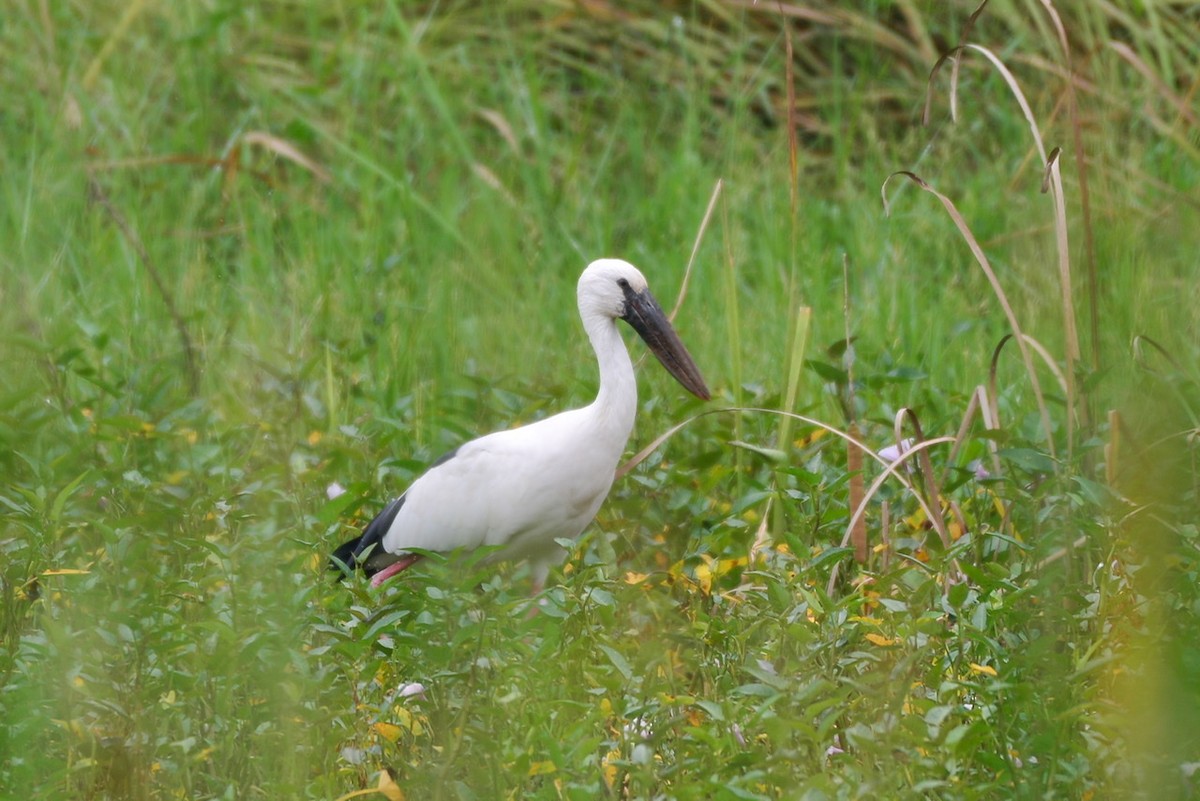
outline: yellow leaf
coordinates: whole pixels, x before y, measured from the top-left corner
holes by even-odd
[[[994,677],[998,676],[996,669],[987,665],[982,665],[975,663],[971,663],[970,668],[973,672]]]
[[[613,762],[620,758],[620,752],[614,749],[609,751],[602,759],[603,778],[607,786],[612,789],[616,781],[618,773],[618,767]]]
[[[535,776],[551,774],[556,772],[557,768],[553,761],[546,760],[546,761],[535,762],[531,764],[528,772],[528,776]]]
[[[851,621],[863,623],[875,626],[881,626],[881,621],[873,617],[855,615],[848,618]]]
[[[51,570],[44,571],[39,575],[43,577],[69,575],[85,575],[90,574],[90,570],[82,569],[53,569]]]
[[[401,789],[391,776],[388,770],[381,770],[377,787],[378,792],[384,795],[391,801],[404,801],[405,796]]]
[[[748,556],[723,559],[718,562],[718,573],[725,574],[737,567],[747,566],[748,562]]]
[[[624,579],[627,584],[634,585],[642,583],[648,578],[648,574],[629,571],[625,575]]]
[[[314,446],[318,444],[323,437],[323,433],[317,430],[312,430],[307,438],[307,441],[310,446]]]
[[[378,734],[393,743],[396,743],[403,731],[401,727],[391,723],[383,722],[377,722],[372,725],[372,729]]]
[[[872,632],[864,635],[866,639],[877,646],[886,647],[897,644],[898,640],[886,637],[882,635]]]
[[[707,595],[711,593],[712,581],[714,574],[711,565],[715,563],[714,559],[706,554],[702,554],[705,563],[697,565],[694,572],[696,581],[699,585],[703,593]]]
[[[396,722],[401,730],[410,733],[414,736],[418,737],[424,735],[424,730],[421,716],[417,715],[402,705],[397,704],[392,707],[392,713],[395,717]]]

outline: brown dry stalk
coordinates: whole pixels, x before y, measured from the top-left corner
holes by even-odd
[[[1088,286],[1092,370],[1098,370],[1100,363],[1098,280],[1095,259],[1087,161],[1083,144],[1082,129],[1074,81],[1070,47],[1065,28],[1052,0],[1040,0],[1053,22],[1062,51],[1067,78],[1065,83],[1068,117],[1072,132],[1072,141],[1079,184],[1081,217],[1083,225]],[[1061,208],[1061,178],[1059,178],[1059,196],[1056,200]],[[1086,411],[1086,399],[1084,405]]]
[[[872,483],[865,493],[862,501],[854,511],[839,546],[845,547],[850,540],[852,531],[864,514],[868,504],[888,478],[895,478],[901,482],[917,500],[919,505],[925,512],[927,518],[932,523],[935,519],[931,506],[913,484],[899,472],[900,467],[906,464],[909,458],[921,454],[928,448],[941,443],[954,442],[952,437],[941,437],[915,443],[906,450],[894,461],[889,463],[875,452],[864,448],[864,452],[885,465],[885,469]],[[827,592],[832,593],[838,573],[838,566],[834,565],[828,584]],[[937,520],[941,520],[940,509]],[[948,536],[944,538],[948,542]]]
[[[849,473],[849,490],[848,503],[851,508],[865,508],[864,499],[865,495],[863,471],[863,455],[854,445],[847,444],[847,469]],[[865,517],[859,516],[856,522],[848,531],[850,541],[853,548],[855,560],[861,564],[866,564],[869,554],[866,522]],[[849,434],[857,439],[861,437],[858,425],[852,421],[848,427]]]
[[[1067,450],[1069,459],[1074,449],[1076,398],[1076,365],[1081,357],[1074,308],[1065,202],[1058,156],[1062,151],[1056,147],[1051,151],[1046,166],[1042,186],[1042,193],[1051,190],[1053,199],[1060,288],[1066,350],[1065,357],[1066,364],[1065,387],[1067,413]]]
[[[941,510],[940,503],[941,492],[939,484],[935,478],[926,447],[918,451],[918,462],[922,476],[929,508],[933,513],[930,520],[941,539],[944,547],[949,548],[951,541]],[[914,432],[914,440],[919,443],[925,442],[925,436],[918,417],[914,411],[906,407],[898,411],[894,420],[894,434],[898,449],[902,450],[904,421],[909,420]]]
[[[794,77],[794,55],[791,25],[783,14],[782,2],[776,1],[780,11],[780,18],[784,31],[786,59],[785,64],[785,76],[787,103],[786,121],[788,140],[789,164],[789,196],[792,219],[795,220],[798,203],[798,184],[799,176],[798,153],[799,149],[795,118],[796,100]],[[793,240],[793,249],[795,253],[795,244]]]
[[[846,346],[844,361],[847,375],[846,388],[846,406],[848,417],[848,431],[854,438],[860,438],[861,434],[856,417],[856,407],[854,393],[854,351],[851,341],[851,313],[848,254],[843,253],[843,305],[844,335]],[[850,476],[848,502],[851,508],[859,508],[864,496],[863,461],[861,452],[847,444],[847,468]],[[865,518],[860,518],[858,524],[850,529],[850,537],[854,550],[856,561],[864,565],[868,558],[868,539]]]
[[[100,183],[93,176],[89,176],[89,193],[92,200],[99,203],[137,255],[144,268],[151,278],[178,333],[184,357],[184,365],[190,394],[194,397],[199,396],[200,384],[199,369],[194,347],[185,321],[179,312],[160,272],[136,232],[132,228],[122,213],[115,206]]]

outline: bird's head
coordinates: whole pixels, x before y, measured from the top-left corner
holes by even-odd
[[[627,262],[617,259],[601,259],[591,263],[581,275],[577,288],[579,310],[585,318],[595,315],[624,320],[634,328],[662,364],[684,388],[703,400],[712,398],[700,373],[688,351],[679,338],[663,310],[649,290],[646,279],[639,270]]]
[[[626,317],[627,297],[626,288],[635,294],[647,291],[647,281],[640,271],[630,263],[617,259],[601,259],[593,262],[584,270],[578,282],[577,291],[579,306],[582,313],[596,313],[613,319]]]

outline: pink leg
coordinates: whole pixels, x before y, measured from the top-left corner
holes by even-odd
[[[398,561],[381,570],[372,577],[371,581],[371,585],[375,587],[380,586],[389,579],[405,570],[421,558],[419,554],[407,554]]]

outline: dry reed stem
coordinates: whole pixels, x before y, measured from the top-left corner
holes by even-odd
[[[1026,342],[1016,315],[990,263],[961,214],[950,199],[935,189],[916,174],[908,171],[897,171],[885,180],[881,189],[885,213],[890,213],[886,192],[887,184],[898,175],[906,177],[939,200],[960,232],[988,280],[1008,320],[1010,327],[1016,336],[1029,379],[1034,392],[1049,451],[1054,457],[1055,449],[1049,414],[1039,380]]]
[[[1067,78],[1065,84],[1068,120],[1072,131],[1072,141],[1079,184],[1080,208],[1084,234],[1086,269],[1087,267],[1091,350],[1093,371],[1099,369],[1100,361],[1099,322],[1099,281],[1096,268],[1087,160],[1084,150],[1082,131],[1074,82],[1070,47],[1065,28],[1052,0],[1041,0],[1054,25],[1062,51]],[[1061,177],[1058,177],[1057,211],[1063,216],[1060,249],[1060,260],[1065,257],[1065,213],[1062,200]],[[1070,333],[1074,336],[1074,315],[1072,311],[1070,323]],[[1084,399],[1085,417],[1091,417]],[[1068,372],[1074,374],[1073,366],[1068,363]],[[1069,263],[1063,266],[1069,277]]]
[[[1015,77],[1003,62],[987,48],[974,44],[967,44],[948,51],[938,61],[931,72],[927,85],[927,96],[923,121],[927,125],[932,101],[933,82],[945,61],[968,49],[981,53],[995,68],[1007,85],[1014,96],[1030,128],[1034,142],[1043,163],[1047,162],[1047,155],[1037,123],[1029,104]]]
[[[248,131],[240,137],[239,145],[257,145],[305,169],[322,182],[328,182],[332,180],[331,174],[313,159],[305,154],[292,143],[276,135],[263,131]]]
[[[848,418],[848,430],[855,437],[861,436],[856,415],[853,372],[854,362],[854,350],[851,337],[851,313],[848,254],[843,253],[842,263],[843,269],[843,314],[846,349],[843,356],[847,376],[846,387],[846,407]],[[851,508],[858,507],[864,496],[863,465],[862,454],[852,446],[847,445],[847,468],[850,478],[848,488],[849,493],[848,502]],[[858,525],[852,528],[850,533],[856,561],[866,563],[868,556],[868,538],[865,519],[860,519]]]
[[[772,541],[769,524],[771,509],[774,500],[772,496],[767,498],[755,536],[749,552],[750,563],[756,562],[763,553],[770,549]]]
[[[799,171],[798,156],[799,149],[795,115],[796,99],[794,76],[794,52],[791,25],[782,14],[782,3],[777,0],[777,5],[780,9],[781,24],[784,30],[785,48],[785,83],[787,103],[786,126],[788,141],[789,165],[789,198],[792,221],[795,221],[798,205],[798,175]],[[793,222],[793,240],[795,229]]]
[[[668,317],[673,322],[683,303],[686,296],[696,258],[704,236],[721,193],[723,186],[723,179],[719,178],[714,186],[710,199],[698,229],[675,303]]]
[[[863,506],[865,497],[863,471],[863,456],[853,445],[847,445],[847,470],[849,474],[848,503],[851,508],[859,508]],[[860,517],[847,533],[854,551],[854,559],[861,564],[868,560],[868,538],[865,517]],[[851,422],[848,427],[849,433],[857,438],[862,435],[856,422]]]
[[[950,103],[951,117],[952,121],[957,122],[957,90],[961,63],[961,59],[956,56],[953,60],[951,78]],[[986,7],[989,0],[983,0],[973,13],[969,16],[962,29],[958,43],[959,47],[965,46],[978,18]],[[925,118],[923,124],[928,125],[929,105],[928,93],[924,114]]]
[[[1061,304],[1066,348],[1065,353],[1066,370],[1065,391],[1067,411],[1067,451],[1069,459],[1074,450],[1077,389],[1075,379],[1076,367],[1081,355],[1075,318],[1065,202],[1058,156],[1062,150],[1056,147],[1051,152],[1047,162],[1041,191],[1051,190],[1055,216],[1055,228]]]
[[[1037,340],[1028,334],[1023,335],[1026,342],[1041,358],[1046,367],[1052,374],[1065,396],[1067,396],[1069,384],[1069,379],[1067,375],[1058,365],[1046,347]]]

